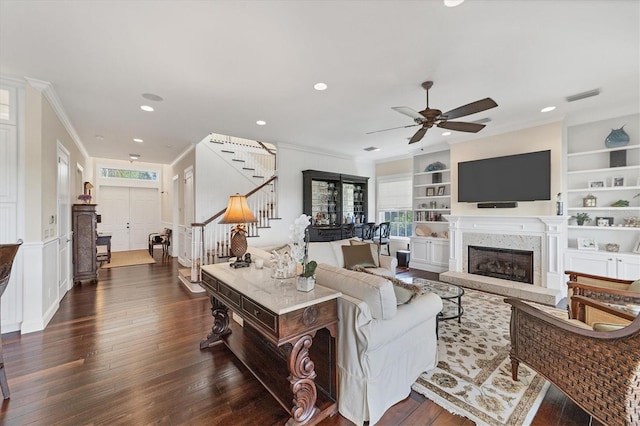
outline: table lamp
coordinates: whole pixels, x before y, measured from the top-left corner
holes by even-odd
[[[231,255],[236,257],[236,261],[230,265],[235,268],[248,266],[250,262],[243,262],[243,256],[247,250],[246,231],[244,224],[257,222],[256,218],[248,207],[247,201],[245,196],[237,193],[234,195],[230,196],[228,205],[224,215],[219,224],[237,224],[231,231],[230,246],[230,251]]]

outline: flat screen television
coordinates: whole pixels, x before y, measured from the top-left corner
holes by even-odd
[[[550,150],[542,151],[463,162],[458,163],[458,202],[502,202],[550,200],[550,174],[551,170],[550,159]]]

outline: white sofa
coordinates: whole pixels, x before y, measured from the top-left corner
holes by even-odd
[[[339,413],[359,426],[368,420],[370,425],[377,423],[387,409],[408,396],[412,385],[422,372],[432,369],[437,365],[437,343],[436,328],[437,314],[442,310],[442,301],[436,294],[429,293],[415,297],[410,303],[397,306],[392,283],[383,277],[348,270],[321,263],[316,270],[316,283],[343,292],[338,301],[339,325],[338,342],[339,392]]]
[[[432,369],[437,365],[437,343],[436,328],[437,314],[442,310],[442,300],[435,294],[429,293],[414,297],[409,303],[398,306],[392,282],[386,277],[344,269],[340,246],[349,240],[309,244],[309,259],[316,260],[319,264],[316,270],[316,284],[338,290],[343,294],[338,300],[338,373],[339,413],[359,426],[368,421],[371,426],[378,422],[388,408],[409,396],[412,385],[422,372]],[[380,256],[381,268],[367,268],[372,272],[395,275],[396,260],[387,256]],[[250,247],[249,251],[253,257],[262,257],[268,259],[268,252]]]
[[[316,261],[318,264],[323,263],[344,269],[345,263],[341,246],[350,246],[352,241],[359,243],[363,243],[359,240],[355,239],[344,239],[330,242],[311,242],[308,246],[308,259]],[[397,265],[397,259],[393,257],[382,255],[378,255],[378,246],[374,244],[369,244],[374,255],[374,261],[378,261],[378,268],[370,268],[373,273],[394,277]]]

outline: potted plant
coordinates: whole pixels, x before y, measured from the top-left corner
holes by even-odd
[[[307,292],[312,290],[315,286],[315,272],[317,265],[317,261],[310,261],[304,265],[304,270],[302,274],[297,277],[297,290]]]
[[[92,198],[90,194],[82,194],[78,196],[78,198],[79,200],[84,202],[85,204],[89,204]]]
[[[573,217],[577,220],[577,224],[580,226],[582,226],[585,222],[589,222],[591,219],[588,213],[578,213]]]
[[[303,214],[293,222],[295,223],[290,227],[291,233],[291,237],[293,241],[292,252],[292,257],[301,264],[301,273],[297,277],[297,290],[307,292],[313,290],[315,283],[315,270],[317,266],[317,262],[313,261],[308,261],[308,227],[310,224],[310,216]]]

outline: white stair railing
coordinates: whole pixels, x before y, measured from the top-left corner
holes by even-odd
[[[230,231],[236,225],[219,223],[225,212],[226,208],[202,223],[193,223],[191,282],[201,281],[201,266],[226,261],[230,256]],[[248,238],[259,237],[259,229],[269,227],[269,221],[277,217],[277,176],[273,175],[263,183],[245,195],[250,208],[258,220],[256,223],[245,224]]]

